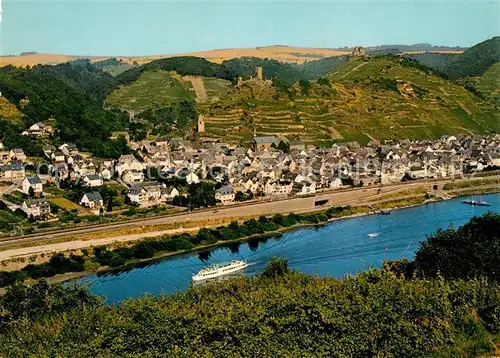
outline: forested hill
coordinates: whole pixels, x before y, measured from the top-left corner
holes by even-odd
[[[446,134],[467,133],[486,133],[498,130],[499,122],[494,105],[500,102],[498,75],[499,36],[471,48],[460,55],[444,55],[424,54],[414,57],[437,70],[401,56],[329,57],[299,65],[252,57],[229,60],[218,64],[196,57],[188,56],[157,60],[143,65],[128,65],[114,59],[91,64],[87,59],[54,66],[36,66],[32,68],[4,67],[0,69],[0,90],[5,98],[0,104],[0,119],[4,125],[0,129],[0,139],[7,137],[10,145],[27,146],[26,138],[20,138],[20,133],[34,122],[53,120],[56,131],[52,139],[54,143],[73,142],[82,150],[90,151],[99,156],[115,157],[128,150],[125,144],[109,141],[112,131],[128,131],[135,141],[151,135],[183,135],[192,133],[194,119],[202,112],[206,118],[206,137],[231,141],[248,142],[255,131],[261,135],[280,135],[310,143],[330,145],[331,141],[357,141],[364,145],[371,140],[406,138],[418,139],[433,138]],[[262,66],[265,81],[249,81],[250,77],[256,77],[256,66]],[[33,143],[27,149],[32,155],[37,151]],[[244,84],[236,86],[238,77],[243,77]],[[459,77],[460,83],[450,81],[448,77]],[[130,122],[129,115],[139,116]]]
[[[329,57],[318,60],[306,62],[300,65],[286,63],[271,59],[265,59],[253,57],[249,57],[237,58],[225,61],[220,64],[213,63],[202,58],[185,56],[158,60],[130,69],[119,74],[116,78],[117,84],[122,85],[129,84],[135,81],[145,72],[161,70],[168,71],[174,71],[182,76],[187,75],[218,78],[233,81],[240,77],[244,79],[248,79],[256,76],[256,66],[262,66],[264,75],[268,79],[278,79],[282,82],[290,85],[295,82],[302,80],[306,80],[317,79],[332,69],[335,64],[346,62],[350,56],[341,56]],[[109,66],[116,66],[118,61],[109,62]],[[98,63],[93,65],[97,67],[104,65]]]
[[[448,64],[444,71],[446,75],[453,79],[474,76],[481,76],[496,63],[500,61],[500,36],[498,36],[480,43],[468,49],[462,54],[457,56],[452,62]]]
[[[214,63],[202,58],[185,56],[187,57],[178,57],[156,60],[138,67],[133,68],[118,75],[116,79],[118,84],[122,85],[131,83],[138,79],[143,73],[150,71],[164,70],[165,71],[174,71],[181,75],[188,75],[210,77],[220,78],[232,80],[236,77],[236,74],[232,72],[224,66]]]
[[[127,128],[126,117],[117,112],[103,110],[102,100],[113,86],[114,79],[105,73],[87,64],[70,64],[52,66],[37,66],[27,69],[17,68],[11,66],[0,68],[0,92],[23,113],[23,122],[18,129],[6,125],[0,128],[0,136],[4,138],[8,129],[10,133],[20,133],[23,129],[36,122],[53,120],[56,129],[54,141],[59,142],[73,142],[82,150],[87,150],[92,152],[96,155],[111,157],[119,156],[123,151],[128,151],[122,143],[117,143],[109,140],[112,131]]]

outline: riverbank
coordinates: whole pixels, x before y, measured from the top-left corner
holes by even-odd
[[[369,202],[373,204],[383,198],[398,196],[407,196],[411,193],[428,192],[432,195],[439,195],[444,185],[448,183],[468,182],[467,186],[475,186],[484,179],[472,177],[470,178],[434,180],[428,181],[420,180],[384,186],[371,186],[346,190],[321,190],[314,195],[306,196],[280,197],[237,204],[218,206],[214,208],[198,210],[172,215],[164,215],[149,217],[140,220],[131,219],[121,223],[94,225],[87,227],[32,234],[24,237],[0,238],[0,251],[11,249],[67,242],[70,250],[71,241],[78,240],[88,240],[98,238],[109,238],[115,236],[131,235],[190,226],[210,226],[211,221],[232,220],[237,220],[266,215],[297,213],[304,213],[323,209],[316,203],[323,202],[330,206],[340,206],[344,205],[359,206]],[[499,175],[488,177],[493,179]],[[495,183],[490,184],[494,187]]]
[[[321,226],[336,220],[344,220],[363,216],[376,214],[376,209],[369,207],[337,207],[306,215],[298,215],[292,214],[294,218],[298,217],[302,218],[302,222],[295,222],[295,218],[292,225],[285,224],[271,231],[249,235],[228,240],[218,240],[209,244],[201,244],[186,250],[177,250],[173,252],[157,252],[152,257],[144,258],[129,259],[126,263],[111,268],[101,264],[92,265],[92,269],[81,272],[59,274],[51,277],[49,282],[58,282],[95,273],[103,274],[123,271],[142,264],[150,264],[163,259],[167,257],[171,257],[193,253],[213,250],[215,248],[223,246],[228,246],[250,241],[254,239],[258,240],[268,237],[273,237],[289,231],[297,230],[303,228]],[[408,207],[425,203],[425,199],[422,196],[421,200],[415,201],[408,206],[408,200],[401,200],[396,202],[392,202],[394,210],[400,208]],[[90,256],[85,259],[89,262],[95,260],[95,257]],[[304,222],[304,220],[311,220],[314,222]],[[315,219],[323,216],[323,220],[317,219]],[[384,208],[388,207],[385,204]],[[326,213],[330,214],[327,217]]]
[[[178,250],[174,252],[162,252],[156,253],[151,257],[140,259],[127,260],[125,264],[108,270],[108,268],[102,265],[99,267],[92,267],[91,269],[76,273],[79,277],[94,273],[99,269],[99,272],[118,271],[131,268],[136,265],[147,264],[168,257],[179,255],[183,255],[195,252],[209,251],[217,247],[240,243],[254,239],[275,236],[283,233],[289,231],[312,226],[324,225],[326,222],[318,223],[297,223],[292,226],[279,228],[273,231],[259,234],[250,235],[232,240],[221,240],[208,244],[199,245],[195,247],[184,250]],[[379,209],[394,210],[418,206],[430,201],[423,196],[418,197],[420,198],[401,199],[386,201],[377,205],[350,207],[348,212],[344,212],[337,216],[329,219],[328,222],[343,219],[355,218],[367,215],[373,215]],[[64,274],[51,277],[51,282],[63,281],[68,279],[68,275]],[[315,214],[327,212],[323,209],[321,212],[316,211]]]

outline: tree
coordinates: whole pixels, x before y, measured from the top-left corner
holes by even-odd
[[[30,185],[28,192],[29,197],[34,197],[35,195],[34,188],[31,186]]]
[[[441,230],[421,243],[415,257],[416,269],[424,275],[433,277],[439,274],[446,278],[454,279],[459,278],[466,279],[484,276],[500,281],[500,272],[498,264],[500,260],[500,214],[489,213],[479,217],[475,217],[468,223],[457,229],[451,227],[446,230]]]
[[[111,197],[109,197],[107,203],[107,207],[106,211],[109,212],[111,212],[113,209],[113,198]]]

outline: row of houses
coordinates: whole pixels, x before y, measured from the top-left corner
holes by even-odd
[[[326,188],[339,189],[346,185],[369,186],[399,182],[404,179],[445,178],[462,175],[466,172],[483,170],[488,167],[500,166],[500,135],[483,136],[444,136],[437,140],[403,141],[388,141],[382,144],[373,142],[364,147],[355,142],[335,144],[328,148],[321,148],[297,142],[287,143],[291,151],[284,152],[278,149],[279,139],[273,136],[255,137],[251,147],[242,147],[218,142],[194,143],[180,138],[160,139],[153,141],[130,142],[138,155],[123,155],[116,160],[98,160],[81,154],[73,144],[65,143],[57,148],[49,145],[44,148],[44,153],[51,163],[50,173],[57,172],[58,178],[80,179],[85,186],[96,188],[103,185],[106,180],[116,177],[129,186],[129,199],[141,205],[168,202],[173,196],[166,191],[177,189],[167,188],[156,182],[151,182],[151,170],[166,178],[182,178],[188,184],[196,184],[203,180],[209,180],[221,184],[216,194],[218,200],[223,203],[231,203],[238,191],[270,196],[309,195]],[[21,150],[14,149],[7,152],[8,162],[0,165],[0,180],[10,181],[26,177],[18,158],[22,158]]]

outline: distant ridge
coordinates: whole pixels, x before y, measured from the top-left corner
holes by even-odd
[[[298,47],[283,45],[275,45],[271,46],[264,46],[252,48],[232,48],[211,50],[177,54],[154,55],[140,56],[96,56],[53,54],[30,52],[25,52],[18,56],[12,55],[0,56],[0,67],[9,65],[20,66],[32,66],[38,64],[56,64],[81,59],[88,59],[92,62],[102,61],[107,59],[114,58],[125,63],[134,64],[141,64],[165,58],[184,56],[192,56],[201,57],[213,62],[217,63],[236,58],[248,57],[267,58],[289,63],[302,64],[302,63],[329,57],[349,55],[354,47],[330,48]],[[434,46],[427,44],[418,44],[414,45],[396,45],[370,46],[366,47],[368,52],[381,52],[391,49],[396,49],[400,52],[404,53],[409,52],[440,52],[459,53],[463,52],[465,48],[441,46]]]

